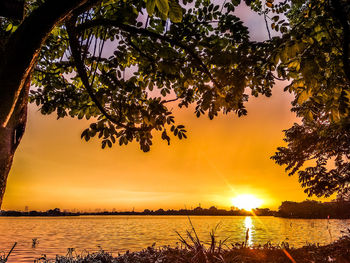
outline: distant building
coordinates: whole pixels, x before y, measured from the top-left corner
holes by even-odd
[[[25,205],[24,212],[29,212],[29,208],[30,207],[26,206]]]

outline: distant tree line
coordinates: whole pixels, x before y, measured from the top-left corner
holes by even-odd
[[[197,207],[191,210],[186,209],[174,210],[166,210],[160,209],[153,211],[154,210],[145,209],[142,213],[142,214],[147,215],[199,215],[222,216],[250,216],[255,214],[261,216],[270,216],[275,214],[276,212],[270,210],[270,209],[266,208],[262,209],[258,208],[253,210],[254,211],[247,211],[243,209],[230,209],[232,210],[219,209],[214,206],[212,206],[208,209],[199,207]]]
[[[119,212],[115,211],[115,212],[106,211],[98,212],[63,212],[58,208],[53,209],[45,212],[32,211],[28,212],[14,211],[1,211],[0,216],[67,216],[90,215],[180,215],[191,216],[195,215],[204,216],[249,216],[253,215],[264,216],[271,216],[276,215],[277,211],[272,211],[268,208],[264,208],[262,209],[258,208],[251,211],[247,211],[243,209],[237,209],[232,208],[231,210],[219,209],[213,206],[208,209],[199,207],[190,210],[186,209],[175,210],[171,209],[167,210],[162,209],[154,210],[146,209],[142,212],[129,211]]]
[[[30,211],[26,212],[20,211],[0,211],[0,216],[72,216],[79,215],[76,213],[62,211],[58,208],[54,208],[56,209],[52,209],[45,211]]]
[[[331,218],[336,218],[341,219],[350,218],[350,200],[339,198],[337,200],[330,202],[321,202],[312,200],[308,200],[301,202],[283,201],[278,211],[274,211],[267,208],[258,208],[248,211],[232,207],[231,210],[219,209],[214,206],[207,208],[197,207],[193,209],[183,209],[177,210],[171,209],[165,210],[161,208],[157,210],[146,209],[142,212],[130,211],[119,211],[81,212],[72,212],[62,211],[58,208],[48,210],[44,212],[42,211],[31,211],[27,212],[17,211],[0,211],[0,216],[68,216],[91,215],[167,215],[198,216],[272,216],[288,218],[303,218],[314,219],[318,218],[322,219]]]
[[[331,202],[321,202],[309,200],[305,200],[307,201],[300,202],[284,201],[280,207],[277,216],[281,217],[292,218],[321,218],[319,219],[326,218],[334,218],[341,219],[350,218],[350,201],[340,200],[335,201]]]

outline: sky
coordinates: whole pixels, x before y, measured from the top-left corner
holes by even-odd
[[[301,201],[308,197],[300,186],[297,176],[289,177],[284,170],[270,159],[278,146],[284,145],[282,129],[287,129],[299,120],[290,112],[292,95],[283,91],[283,87],[288,84],[279,82],[274,88],[272,97],[251,98],[247,104],[248,116],[239,118],[235,115],[222,115],[212,121],[206,117],[196,118],[193,107],[185,110],[175,109],[177,122],[185,125],[188,131],[188,139],[184,140],[172,139],[170,146],[160,139],[160,133],[155,133],[154,145],[148,153],[142,152],[136,142],[122,147],[116,145],[111,149],[101,149],[100,142],[96,139],[86,142],[80,139],[81,132],[88,127],[90,121],[66,118],[57,120],[55,115],[42,116],[35,105],[30,105],[26,132],[15,156],[4,199],[3,209],[23,210],[26,205],[31,210],[47,210],[53,208],[87,210],[105,209],[123,211],[150,209],[172,209],[193,208],[199,205],[203,207],[215,206],[229,209],[232,205],[231,199],[242,194],[252,194],[263,201],[262,207],[277,209],[281,202],[286,200]],[[252,31],[252,38],[259,39],[266,37],[266,31],[262,18],[252,16],[245,8],[239,8],[238,13]]]
[[[115,208],[119,211],[132,210],[141,211],[146,208],[153,209],[175,209],[196,207],[200,203],[202,207],[216,206],[226,208],[231,206],[231,198],[241,194],[252,194],[264,201],[263,207],[277,208],[283,200],[301,201],[307,198],[295,177],[288,177],[283,168],[277,165],[270,159],[277,147],[283,145],[283,129],[289,128],[297,119],[290,111],[291,94],[283,92],[283,85],[277,85],[274,89],[272,98],[252,98],[247,104],[248,116],[239,118],[234,115],[224,115],[210,121],[207,117],[196,118],[192,109],[184,110],[176,110],[177,121],[184,124],[188,131],[188,139],[184,140],[173,139],[170,146],[160,139],[160,134],[156,134],[153,147],[149,153],[142,152],[136,143],[121,147],[116,145],[111,149],[102,150],[97,139],[87,142],[79,138],[81,133],[90,122],[69,118],[57,120],[54,115],[42,116],[34,105],[30,105],[27,130],[16,154],[4,200],[4,209],[23,209],[28,205],[30,209],[45,210],[56,207],[63,209],[110,209]]]

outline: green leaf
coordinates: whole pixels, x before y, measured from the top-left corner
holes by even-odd
[[[303,104],[311,95],[311,92],[307,90],[305,90],[300,93],[297,101],[299,105]]]
[[[168,0],[155,0],[155,3],[157,7],[160,12],[161,13],[166,16],[168,15],[169,9],[169,5]]]
[[[13,26],[10,22],[10,25],[9,23],[5,30],[6,31],[11,31],[13,27]]]
[[[276,22],[279,20],[279,16],[277,15],[273,17],[272,16],[272,20]]]
[[[305,115],[305,118],[309,121],[313,121],[314,120],[313,115],[311,111],[312,110],[308,110]]]
[[[332,110],[331,108],[331,120],[334,122],[338,122],[340,119],[339,111],[338,110],[333,108]]]
[[[167,93],[166,94],[166,89],[162,89],[160,93],[161,93],[161,95],[165,97]]]
[[[169,5],[169,17],[172,22],[177,23],[181,22],[182,21],[182,17],[183,13],[182,12],[182,8],[179,4],[179,3],[174,0],[170,0]]]
[[[147,0],[146,5],[146,9],[149,16],[152,16],[154,12],[156,1],[157,0]]]

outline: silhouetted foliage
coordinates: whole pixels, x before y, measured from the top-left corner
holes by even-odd
[[[279,165],[286,165],[286,170],[292,175],[298,172],[300,182],[309,196],[329,196],[335,192],[341,192],[349,190],[350,176],[350,165],[349,161],[350,153],[350,57],[350,6],[347,0],[314,0],[308,1],[301,0],[292,2],[291,8],[286,15],[289,19],[289,31],[283,36],[284,40],[272,56],[277,61],[276,68],[278,75],[292,81],[285,89],[296,94],[292,110],[302,119],[302,123],[293,125],[290,129],[285,131],[287,146],[278,148],[278,152],[272,157]]]
[[[125,145],[136,140],[144,152],[150,151],[155,130],[160,133],[160,137],[169,144],[172,136],[182,139],[187,137],[185,127],[175,122],[172,110],[174,102],[180,107],[186,107],[195,102],[195,116],[207,114],[211,120],[220,112],[227,113],[234,112],[239,116],[246,115],[245,103],[248,99],[248,89],[254,97],[260,94],[270,96],[274,81],[271,70],[266,63],[269,45],[250,41],[248,29],[234,13],[241,1],[228,1],[222,7],[207,0],[150,0],[146,1],[132,0],[79,0],[60,2],[59,8],[54,9],[54,0],[38,1],[28,0],[26,4],[26,16],[22,22],[4,18],[0,19],[1,50],[0,81],[4,82],[3,94],[0,98],[0,127],[6,127],[11,119],[15,105],[24,84],[30,80],[33,87],[30,92],[29,101],[37,104],[43,114],[57,113],[58,118],[73,117],[91,119],[91,124],[80,136],[87,141],[96,136],[100,139],[102,148],[110,147],[114,144]],[[13,146],[12,138],[3,138],[0,142],[5,144],[0,149],[6,149],[0,168],[0,188],[2,197],[9,168],[20,137]],[[17,133],[18,124],[11,126],[15,131],[1,135],[11,137],[13,133],[22,135],[25,126]],[[18,60],[23,63],[10,64],[17,60],[19,49],[23,54]],[[22,100],[27,103],[27,92],[23,92]],[[21,116],[25,116],[25,111],[19,111]]]
[[[277,215],[282,217],[295,218],[350,218],[350,202],[348,201],[321,202],[308,200],[301,202],[296,202],[286,201],[282,202]]]
[[[206,0],[124,0],[76,0],[60,2],[60,8],[56,8],[53,0],[39,1],[27,0],[24,22],[4,18],[0,18],[0,80],[3,85],[0,96],[0,198],[1,202],[13,156],[25,129],[26,108],[18,109],[17,100],[26,105],[28,92],[23,86],[30,81],[34,87],[30,92],[29,101],[37,104],[42,114],[57,113],[57,118],[72,117],[91,119],[91,125],[80,136],[87,141],[94,137],[100,138],[102,148],[111,147],[116,143],[122,146],[136,140],[144,152],[149,151],[156,131],[160,132],[160,137],[169,144],[172,136],[180,139],[187,138],[185,126],[176,123],[172,108],[175,103],[181,108],[194,104],[196,117],[206,114],[211,120],[221,112],[225,114],[233,112],[239,116],[247,115],[245,104],[250,96],[269,95],[276,79],[291,81],[285,90],[294,94],[293,109],[303,122],[285,131],[287,146],[278,148],[278,152],[272,158],[292,174],[298,173],[300,182],[309,195],[328,196],[337,191],[345,191],[349,185],[350,113],[350,80],[349,49],[350,27],[349,22],[350,8],[347,0],[286,0],[275,3],[271,0],[244,1],[252,10],[266,20],[268,40],[257,42],[250,40],[248,29],[234,13],[241,0],[224,1],[222,5]],[[271,38],[271,30],[278,32],[278,36]],[[331,161],[333,166],[326,166]]]

